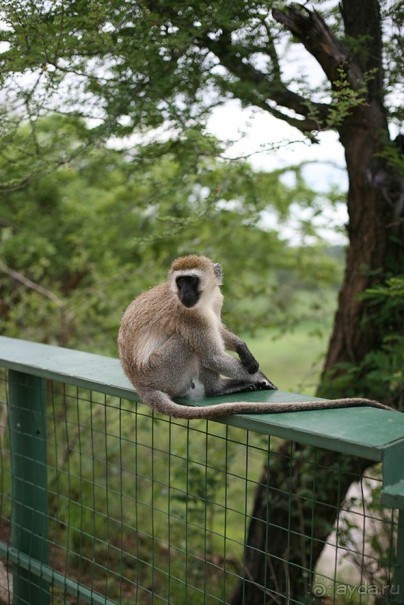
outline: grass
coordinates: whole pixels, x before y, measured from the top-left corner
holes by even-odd
[[[269,330],[261,331],[253,338],[247,338],[249,347],[260,363],[262,371],[277,385],[280,390],[310,395],[314,395],[321,372],[322,364],[328,343],[328,333],[321,336],[311,334],[307,326],[303,325],[293,332],[280,337]]]
[[[319,381],[325,356],[328,346],[337,299],[337,294],[336,290],[329,288],[320,293],[316,291],[300,291],[295,297],[293,308],[289,310],[289,314],[293,314],[294,318],[290,317],[290,321],[295,322],[295,327],[283,332],[278,329],[261,329],[252,337],[246,336],[246,340],[250,348],[260,363],[262,371],[283,391],[296,392],[308,395],[314,395]]]

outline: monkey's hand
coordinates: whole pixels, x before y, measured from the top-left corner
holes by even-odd
[[[255,374],[259,369],[259,364],[249,349],[247,345],[243,342],[236,347],[236,351],[239,356],[240,360],[242,364],[246,369],[249,374]]]
[[[256,383],[254,385],[255,389],[253,390],[278,390],[278,389],[262,372],[258,372],[258,379]]]

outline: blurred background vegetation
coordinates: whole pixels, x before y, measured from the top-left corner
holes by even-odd
[[[276,172],[255,172],[247,162],[218,160],[219,143],[195,130],[173,143],[148,146],[134,159],[128,151],[101,144],[21,187],[1,192],[0,285],[0,332],[7,335],[116,356],[116,335],[121,314],[129,301],[143,290],[164,279],[173,257],[192,252],[209,255],[222,264],[224,270],[225,320],[231,329],[245,334],[269,375],[286,390],[314,388],[316,372],[325,349],[343,269],[343,250],[323,242],[311,223],[302,218],[293,244],[278,230],[268,227],[264,216],[271,212],[281,224],[289,219],[291,203],[305,209],[319,203],[320,195],[307,186],[298,167]],[[13,138],[13,143],[0,160],[0,171],[19,184],[28,168],[16,160],[20,149],[27,161],[40,150],[49,167],[64,152],[70,156],[85,144],[91,133],[79,118],[52,116],[36,122],[34,138],[31,129],[21,126]],[[282,172],[294,172],[293,185],[287,185]],[[328,199],[336,204],[341,196],[331,190]]]

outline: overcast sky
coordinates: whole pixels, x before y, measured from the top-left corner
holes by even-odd
[[[208,121],[208,130],[221,140],[228,142],[226,156],[230,158],[246,158],[255,168],[268,171],[309,161],[314,163],[305,166],[304,175],[309,185],[316,190],[327,193],[332,186],[338,186],[340,190],[346,191],[348,184],[343,149],[335,132],[324,132],[319,135],[319,144],[312,144],[294,128],[262,111],[249,108],[243,109],[238,101],[229,101],[223,106],[215,109]],[[324,214],[312,219],[321,229],[321,234],[332,244],[345,244],[347,240],[337,229],[347,223],[347,213],[345,204],[340,204],[337,208],[333,208],[325,203]],[[287,239],[294,240],[296,235],[297,216],[286,225],[280,225],[274,216],[268,216],[268,226],[280,228]],[[304,218],[310,218],[310,210],[305,212]],[[296,207],[295,212],[300,210]]]

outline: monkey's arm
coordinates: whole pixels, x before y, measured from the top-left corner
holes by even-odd
[[[228,330],[222,325],[220,330],[226,349],[234,351],[238,354],[241,363],[249,374],[256,374],[259,369],[259,364],[249,349],[246,343],[239,337]],[[260,375],[262,379],[258,387],[260,389],[277,390],[277,387],[260,371]]]
[[[199,359],[202,367],[218,375],[244,382],[246,388],[250,387],[255,390],[268,389],[277,389],[259,370],[252,373],[245,367],[241,361],[225,352],[222,345],[214,338],[210,338],[208,331],[198,331],[198,339],[192,343],[192,349]]]
[[[222,326],[220,331],[226,348],[228,350],[235,351],[238,355],[242,364],[247,370],[249,374],[253,374],[257,372],[259,368],[259,364],[249,349],[246,343],[240,338]]]
[[[194,350],[200,360],[203,367],[229,378],[241,380],[252,380],[252,375],[240,360],[226,353],[219,345],[200,332],[197,346],[194,345]],[[257,368],[254,373],[258,370],[258,363]]]

